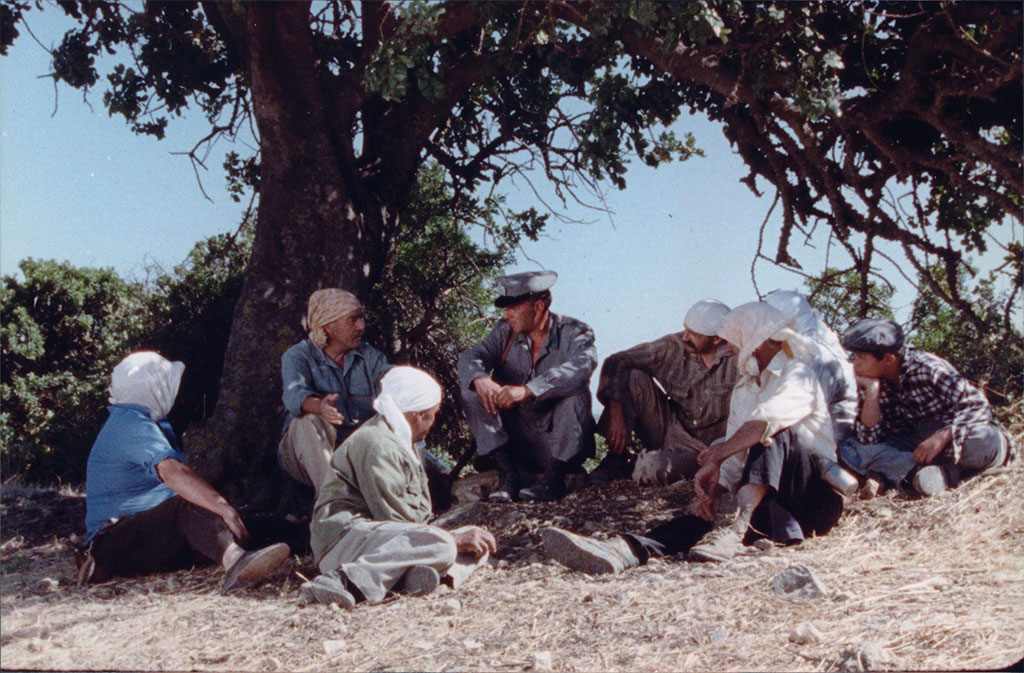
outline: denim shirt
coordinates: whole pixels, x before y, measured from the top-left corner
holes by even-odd
[[[184,457],[180,451],[172,427],[167,419],[153,420],[145,407],[132,404],[115,404],[108,407],[110,415],[100,432],[90,452],[87,464],[86,493],[86,519],[87,539],[91,539],[108,519],[124,517],[153,508],[176,493],[162,482],[156,471],[156,465],[167,458],[173,458],[184,463]]]
[[[343,428],[350,430],[375,414],[372,405],[373,400],[380,391],[380,379],[390,367],[383,353],[364,342],[346,354],[341,368],[310,341],[306,339],[293,346],[284,353],[281,360],[282,383],[283,387],[282,400],[287,413],[283,431],[287,430],[292,418],[302,415],[301,405],[307,397],[340,393],[335,405],[344,418]]]

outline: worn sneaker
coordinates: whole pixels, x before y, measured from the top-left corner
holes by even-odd
[[[319,575],[311,581],[303,583],[300,587],[300,595],[305,602],[323,604],[335,603],[342,607],[354,607],[356,603],[355,597],[347,590],[339,579],[323,575]]]
[[[950,484],[947,478],[947,475],[943,468],[937,465],[928,465],[918,469],[913,478],[912,482],[914,490],[922,496],[931,496],[939,493],[947,489]]]
[[[277,543],[260,549],[246,552],[227,570],[223,584],[223,590],[229,590],[240,584],[250,584],[263,580],[281,565],[290,556],[290,547],[285,543]]]
[[[837,463],[833,463],[823,474],[823,478],[836,492],[845,497],[851,497],[858,489],[860,485],[859,480],[850,472],[845,469]]]
[[[688,557],[691,561],[714,562],[721,562],[731,559],[738,553],[742,546],[743,533],[738,532],[735,526],[730,525],[713,529],[704,535],[698,543],[691,548]]]
[[[549,557],[570,569],[590,574],[616,573],[639,564],[639,560],[627,541],[621,537],[616,537],[606,541],[601,541],[552,527],[540,529],[540,534],[545,551]]]
[[[424,565],[416,565],[406,571],[394,588],[396,592],[402,593],[414,596],[426,595],[434,591],[440,583],[440,574],[432,567]]]

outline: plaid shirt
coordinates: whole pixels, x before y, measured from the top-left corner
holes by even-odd
[[[876,444],[884,435],[915,427],[926,421],[940,421],[952,429],[952,440],[943,451],[943,455],[955,462],[960,459],[962,443],[970,429],[979,424],[996,423],[986,397],[948,362],[940,357],[908,346],[904,350],[899,376],[900,389],[884,379],[880,382],[880,402],[881,420],[873,427],[864,426],[858,414],[856,425],[858,440],[865,444]]]

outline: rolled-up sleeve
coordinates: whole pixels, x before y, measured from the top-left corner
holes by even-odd
[[[597,365],[597,356],[593,331],[589,326],[576,321],[571,329],[566,331],[570,343],[567,349],[568,359],[540,373],[525,385],[538,399],[563,397],[573,394],[586,387]]]

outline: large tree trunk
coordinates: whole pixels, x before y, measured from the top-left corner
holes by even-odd
[[[260,200],[252,256],[234,315],[217,405],[213,416],[185,439],[190,459],[198,471],[233,501],[265,506],[276,505],[288,485],[288,476],[277,468],[275,453],[285,415],[281,401],[280,357],[286,349],[304,337],[300,323],[309,294],[319,287],[339,286],[364,295],[380,272],[386,214],[395,210],[371,205],[353,166],[350,138],[338,138],[325,114],[325,95],[315,78],[305,2],[249,6],[238,34],[246,38],[238,50],[247,57],[253,103],[261,142]]]

